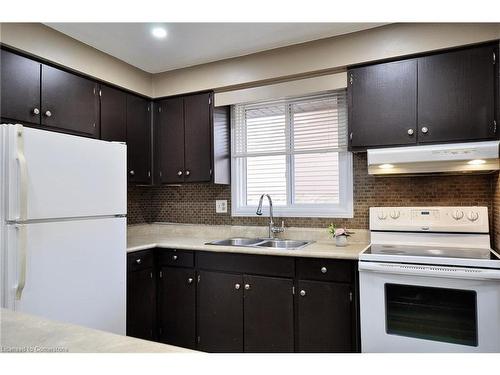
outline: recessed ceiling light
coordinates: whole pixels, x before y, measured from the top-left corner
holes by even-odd
[[[379,168],[384,169],[391,169],[395,167],[391,164],[383,164],[379,166]]]
[[[486,161],[481,159],[476,159],[468,161],[468,164],[473,165],[481,165],[486,163]]]
[[[153,36],[159,39],[165,38],[167,36],[167,32],[164,28],[160,27],[154,27],[151,32]]]

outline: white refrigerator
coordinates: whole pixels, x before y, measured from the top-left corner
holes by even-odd
[[[1,124],[0,129],[0,187],[1,301],[2,307],[48,318],[125,335],[126,317],[126,146],[122,143],[102,141],[30,128],[19,125]]]

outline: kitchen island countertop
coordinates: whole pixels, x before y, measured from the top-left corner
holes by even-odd
[[[29,353],[33,352],[44,353],[64,353],[68,352],[79,353],[85,352],[90,353],[172,353],[197,353],[188,349],[120,335],[66,323],[58,322],[36,316],[4,309],[0,309],[0,352],[7,353]]]

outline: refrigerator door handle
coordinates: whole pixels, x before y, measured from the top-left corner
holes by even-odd
[[[18,276],[18,281],[16,289],[16,300],[20,300],[22,295],[23,290],[25,286],[26,280],[27,254],[27,240],[26,225],[22,224],[16,224],[16,228],[18,237],[18,244],[17,248],[19,273]]]
[[[16,156],[19,167],[20,179],[19,193],[20,195],[19,203],[20,207],[19,216],[19,220],[23,221],[27,220],[27,200],[28,178],[27,168],[25,155],[24,150],[23,127],[18,125],[17,130],[18,141],[17,148],[17,156]]]

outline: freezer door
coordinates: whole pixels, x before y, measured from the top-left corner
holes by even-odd
[[[126,326],[126,218],[102,218],[70,221],[36,223],[7,226],[8,262],[6,270],[8,302],[8,308],[59,321],[71,323],[124,335]],[[17,288],[22,278],[22,271],[24,267],[26,271],[25,286],[20,299],[16,299]],[[25,265],[23,263],[23,250],[20,242],[24,229],[26,238]]]
[[[19,125],[1,125],[7,129],[7,147],[5,160],[7,185],[7,220],[16,221],[101,216],[126,214],[126,145],[119,143],[109,142],[23,127]]]

